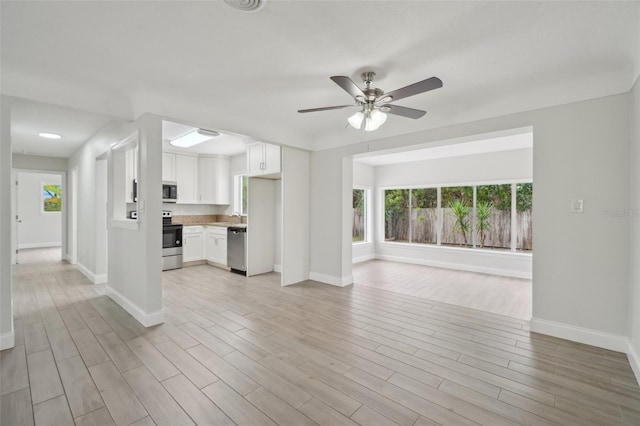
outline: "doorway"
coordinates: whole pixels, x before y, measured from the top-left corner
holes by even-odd
[[[47,248],[53,257],[62,259],[63,237],[65,215],[64,196],[64,173],[13,169],[13,209],[14,231],[12,241],[13,245],[12,256],[13,263],[20,263],[31,250]]]

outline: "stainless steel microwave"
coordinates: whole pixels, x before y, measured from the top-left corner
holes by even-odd
[[[177,203],[177,182],[164,181],[162,184],[162,201],[165,203]]]

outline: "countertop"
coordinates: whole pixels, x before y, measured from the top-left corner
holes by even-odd
[[[228,227],[226,228],[233,227],[237,227],[246,228],[247,224],[246,223],[224,222],[206,222],[202,223],[194,223],[184,224],[185,227],[190,226],[209,226]]]

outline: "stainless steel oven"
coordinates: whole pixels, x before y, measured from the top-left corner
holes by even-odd
[[[171,224],[171,212],[163,211],[163,236],[162,241],[163,271],[173,269],[178,269],[182,267],[183,259],[183,224]]]

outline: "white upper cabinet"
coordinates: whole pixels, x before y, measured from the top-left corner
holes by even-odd
[[[281,173],[281,155],[279,146],[259,142],[248,145],[247,158],[248,175],[252,176],[273,175]]]
[[[230,161],[228,158],[212,157],[200,157],[198,160],[198,179],[199,197],[198,202],[202,204],[207,204],[226,205],[230,204]]]
[[[177,180],[176,175],[176,156],[174,153],[164,152],[162,154],[162,181],[169,181],[174,182]]]
[[[198,189],[197,182],[198,158],[193,156],[175,154],[175,180],[177,183],[177,190],[178,194],[177,203],[188,204],[198,204]]]

